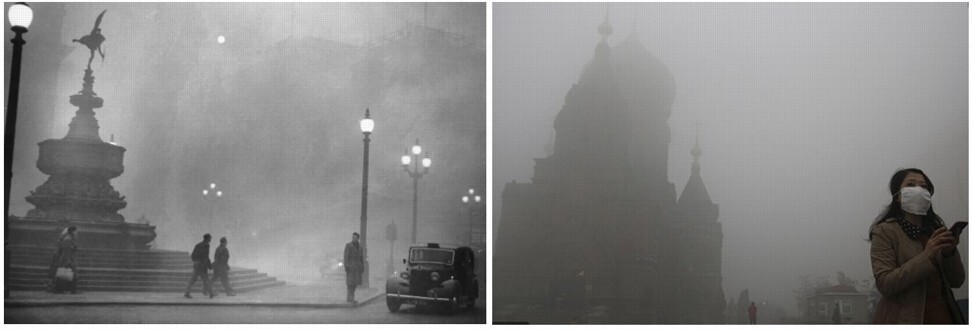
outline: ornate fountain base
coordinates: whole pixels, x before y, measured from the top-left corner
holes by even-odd
[[[8,241],[11,245],[20,246],[37,246],[47,248],[55,245],[62,230],[70,226],[76,226],[78,230],[77,244],[86,249],[141,250],[149,250],[149,243],[156,239],[155,226],[143,224],[94,222],[63,220],[51,220],[35,218],[19,218],[10,216],[8,231],[10,231]]]
[[[36,167],[43,173],[49,176],[48,180],[29,194],[25,200],[36,207],[21,218],[9,217],[9,244],[50,247],[54,245],[63,229],[69,226],[77,226],[79,246],[88,249],[145,250],[156,235],[154,227],[150,225],[127,223],[118,211],[128,205],[124,198],[110,185],[110,180],[119,176],[124,172],[123,160],[126,149],[113,143],[105,143],[98,134],[99,126],[93,110],[103,106],[103,100],[92,90],[94,79],[90,68],[85,71],[83,90],[70,97],[71,104],[79,107],[69,126],[68,134],[63,139],[51,139],[39,142],[40,152]]]

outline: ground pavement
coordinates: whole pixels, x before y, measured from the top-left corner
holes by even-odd
[[[249,292],[239,293],[235,296],[228,296],[222,293],[214,298],[210,298],[199,290],[191,293],[192,299],[184,298],[181,292],[158,293],[154,292],[82,292],[78,294],[54,294],[42,291],[13,291],[5,301],[5,307],[85,306],[110,305],[160,305],[251,306],[330,308],[355,308],[384,296],[384,282],[372,283],[371,288],[358,288],[355,295],[358,304],[350,304],[346,302],[346,287],[342,281],[328,281],[327,283],[305,284],[288,284]]]

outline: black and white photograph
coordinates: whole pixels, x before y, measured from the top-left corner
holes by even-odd
[[[968,324],[968,186],[969,154],[968,3],[499,3],[492,3],[492,157],[491,182],[492,324]]]
[[[4,322],[19,324],[430,324],[485,324],[487,320],[487,51],[487,3],[453,3],[171,2],[167,3],[5,2],[5,187]]]

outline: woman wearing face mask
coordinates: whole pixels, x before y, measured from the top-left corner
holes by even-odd
[[[892,201],[870,227],[871,255],[872,269],[876,285],[882,296],[876,308],[873,322],[879,324],[965,324],[965,318],[954,298],[951,289],[961,287],[965,278],[964,267],[956,247],[958,241],[945,226],[943,220],[933,211],[931,197],[934,193],[934,186],[930,180],[921,170],[912,168],[896,171],[889,184]]]

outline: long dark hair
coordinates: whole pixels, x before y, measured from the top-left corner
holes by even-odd
[[[892,198],[890,203],[873,222],[869,229],[868,240],[870,239],[875,227],[880,223],[890,218],[894,218],[904,222],[904,212],[901,206],[900,200],[897,196],[901,189],[901,185],[906,177],[909,173],[917,173],[924,177],[929,193],[933,196],[935,190],[934,185],[928,176],[922,170],[915,168],[900,169],[893,175],[889,183],[889,189]],[[930,206],[925,216],[922,216],[922,225],[929,224],[936,229],[944,224],[943,220],[935,213],[932,206]]]

